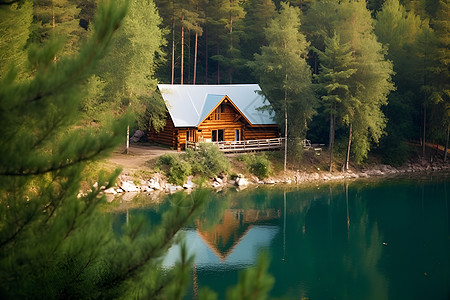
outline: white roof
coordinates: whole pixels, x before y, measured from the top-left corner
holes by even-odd
[[[174,123],[175,127],[197,127],[211,112],[222,99],[227,96],[249,121],[253,125],[269,125],[276,124],[273,112],[266,110],[260,110],[261,107],[270,105],[261,94],[261,90],[258,84],[241,84],[219,85],[181,85],[159,84],[158,87],[167,106],[169,112]]]

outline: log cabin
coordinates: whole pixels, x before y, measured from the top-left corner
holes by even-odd
[[[258,84],[209,85],[179,85],[159,84],[158,88],[168,109],[168,115],[165,127],[160,132],[150,131],[149,136],[149,141],[164,144],[180,150],[185,148],[187,142],[216,142],[270,139],[279,137],[279,131],[278,126],[274,120],[274,115],[269,103],[263,95]],[[264,107],[270,109],[262,109]]]

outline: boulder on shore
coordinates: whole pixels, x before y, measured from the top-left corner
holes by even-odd
[[[121,181],[120,187],[123,191],[128,192],[138,192],[139,190],[133,182],[129,181],[123,181],[122,183]]]
[[[240,187],[243,186],[247,186],[249,183],[247,179],[243,177],[237,177],[235,183],[236,185]]]

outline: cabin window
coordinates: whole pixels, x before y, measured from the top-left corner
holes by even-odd
[[[217,142],[224,141],[224,130],[222,129],[218,129],[220,130],[212,130],[212,137],[211,141],[213,142]]]
[[[240,135],[240,131],[241,130],[237,129],[235,131],[235,141],[240,141],[241,140]]]
[[[220,104],[218,108],[210,115],[209,119],[212,120],[221,120],[221,114],[225,113],[225,104],[223,103],[221,104]]]
[[[190,136],[189,133],[191,132],[187,131],[186,132],[186,141],[190,141],[189,136]]]

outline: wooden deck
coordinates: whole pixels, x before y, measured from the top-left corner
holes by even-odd
[[[246,152],[264,150],[275,150],[280,149],[284,147],[284,138],[274,138],[272,139],[260,139],[256,140],[234,141],[212,142],[214,144],[218,146],[220,151],[225,152]],[[186,144],[186,148],[190,148],[196,150],[200,144],[196,142],[192,142],[188,141]]]

